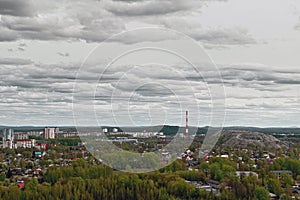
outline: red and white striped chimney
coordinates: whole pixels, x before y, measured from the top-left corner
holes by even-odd
[[[188,111],[186,111],[186,137],[187,139],[189,135],[188,130]]]

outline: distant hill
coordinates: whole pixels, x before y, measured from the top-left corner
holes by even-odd
[[[227,146],[232,146],[230,147],[237,146],[242,148],[246,148],[250,145],[261,147],[268,147],[277,148],[288,147],[289,145],[287,142],[281,141],[278,139],[271,135],[266,134],[258,132],[253,132],[241,130],[224,130],[220,138],[218,143]]]
[[[300,128],[267,128],[249,127],[244,127],[240,126],[242,127],[226,127],[222,129],[225,130],[241,130],[253,132],[258,132],[267,134],[272,135],[280,136],[281,135],[289,135],[294,134],[296,138],[297,137],[300,137]]]

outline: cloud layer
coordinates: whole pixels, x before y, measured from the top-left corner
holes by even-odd
[[[299,125],[300,101],[298,90],[300,83],[299,59],[295,56],[299,46],[299,12],[295,11],[293,15],[286,13],[291,8],[300,8],[294,1],[288,1],[283,6],[281,1],[266,1],[262,3],[269,10],[261,11],[256,9],[259,2],[248,1],[243,5],[237,0],[224,1],[220,0],[211,1],[151,0],[74,0],[50,1],[26,0],[0,0],[0,124],[9,125],[73,125],[73,95],[76,96],[76,104],[83,112],[87,104],[95,104],[96,113],[105,125],[113,122],[111,111],[115,113],[117,122],[123,125],[134,122],[143,125],[167,123],[172,124],[185,124],[179,110],[190,109],[192,121],[198,119],[195,110],[199,108],[201,114],[199,125],[209,125],[212,107],[211,96],[206,84],[219,88],[225,85],[227,118],[226,124],[233,125],[284,126]],[[203,68],[200,76],[183,63],[174,62],[164,67],[155,64],[144,66],[125,63],[119,63],[108,69],[99,82],[99,73],[105,67],[100,64],[91,63],[78,78],[77,73],[82,63],[78,55],[89,55],[81,47],[106,41],[102,53],[106,54],[133,45],[148,45],[168,41],[169,45],[179,41],[175,34],[170,34],[168,38],[162,36],[165,34],[146,34],[132,33],[130,37],[120,37],[106,40],[115,34],[143,27],[156,27],[170,29],[181,32],[194,39],[196,43],[202,44],[219,66],[222,81],[211,68]],[[196,57],[201,54],[181,44],[180,49]],[[89,98],[89,93],[96,86],[94,99]],[[80,86],[74,91],[74,84],[77,80]],[[158,63],[168,57],[162,56]],[[71,45],[69,49],[65,48],[66,43]],[[135,61],[130,55],[128,60]],[[273,63],[280,60],[280,64]],[[138,62],[142,57],[137,57]],[[204,63],[198,63],[201,67]]]
[[[95,103],[99,117],[106,116],[102,123],[112,123],[111,107],[114,111],[119,124],[132,123],[126,119],[129,110],[136,123],[147,124],[152,119],[151,123],[159,123],[162,119],[158,117],[158,113],[165,112],[168,124],[183,123],[182,116],[171,116],[176,113],[180,113],[180,109],[184,109],[190,106],[191,118],[197,118],[196,113],[197,105],[201,112],[203,124],[208,123],[211,110],[211,98],[206,84],[221,84],[215,72],[208,70],[202,72],[205,81],[190,70],[183,65],[171,66],[172,70],[168,68],[163,69],[159,66],[138,67],[126,66],[116,66],[102,76],[99,83],[95,71],[101,71],[101,66],[92,66],[76,80],[76,72],[80,64],[60,65],[45,65],[28,60],[16,59],[1,59],[0,91],[0,106],[2,115],[12,121],[21,120],[25,123],[37,118],[46,118],[51,123],[59,123],[60,118],[65,118],[65,123],[71,123],[72,115],[72,99],[74,94],[76,98],[76,104],[83,108],[88,104]],[[226,102],[227,114],[232,123],[244,122],[253,120],[261,115],[274,119],[280,115],[293,115],[299,111],[300,105],[299,96],[297,92],[300,84],[300,70],[290,73],[291,69],[270,70],[270,66],[264,66],[251,64],[220,65],[220,70],[223,80],[227,97]],[[92,87],[97,87],[94,99],[88,98]],[[80,86],[75,92],[73,87],[75,80]],[[127,69],[132,69],[128,73]],[[249,112],[249,116],[244,114]],[[15,114],[11,114],[12,110]]]
[[[10,41],[23,39],[38,40],[84,40],[90,42],[98,42],[106,39],[113,35],[128,30],[127,26],[128,22],[143,22],[148,26],[155,26],[169,28],[182,32],[202,42],[210,44],[226,45],[249,44],[255,43],[255,40],[243,28],[237,27],[225,27],[205,29],[196,21],[192,22],[184,17],[191,15],[198,15],[205,2],[193,0],[192,1],[168,0],[158,1],[154,0],[134,1],[96,1],[92,0],[84,1],[70,1],[66,0],[58,2],[49,1],[44,4],[36,0],[26,1],[12,1],[0,0],[1,7],[0,12],[1,16],[0,25],[1,34],[0,41]],[[120,42],[129,43],[125,40]]]

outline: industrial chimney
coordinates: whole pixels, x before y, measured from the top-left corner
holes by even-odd
[[[188,111],[186,111],[186,137],[187,139],[189,135],[188,130]]]

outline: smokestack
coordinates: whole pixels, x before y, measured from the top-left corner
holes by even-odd
[[[186,137],[187,139],[189,135],[188,130],[188,111],[186,111]]]

